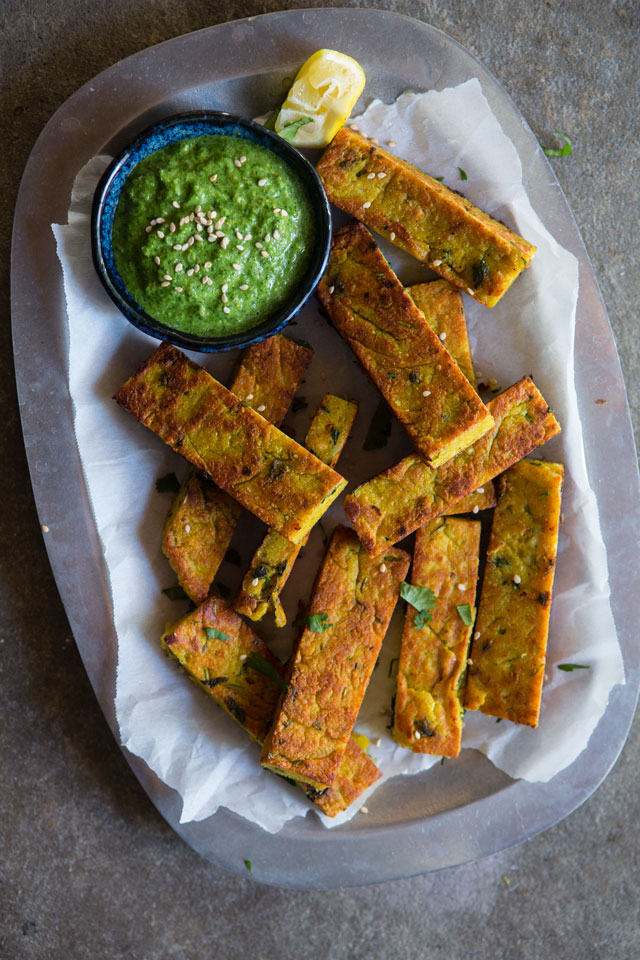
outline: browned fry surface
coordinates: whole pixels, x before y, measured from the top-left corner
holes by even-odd
[[[495,511],[470,661],[465,707],[519,723],[535,727],[538,722],[545,663],[552,588],[557,550],[562,485],[564,469],[561,464],[524,459],[509,470],[500,479],[498,506]]]
[[[327,628],[317,633],[308,625],[303,631],[291,662],[290,683],[262,752],[261,762],[269,768],[308,783],[318,789],[333,785],[397,599],[399,587],[407,571],[410,559],[402,550],[391,550],[384,559],[371,559],[352,531],[339,526],[334,532],[321,567],[309,609],[309,615],[326,615]]]
[[[238,368],[228,389],[276,426],[280,426],[313,356],[312,350],[282,335],[276,335],[249,347],[244,351]]]

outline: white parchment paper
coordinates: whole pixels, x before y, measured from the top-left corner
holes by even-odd
[[[573,761],[587,745],[614,685],[625,681],[610,605],[605,550],[600,531],[595,498],[588,482],[574,383],[573,354],[578,278],[577,260],[554,241],[527,200],[518,155],[491,111],[476,79],[442,92],[405,93],[391,107],[375,101],[355,122],[366,133],[419,167],[438,177],[539,246],[532,265],[491,311],[464,296],[477,371],[505,387],[530,373],[559,418],[563,431],[540,455],[566,463],[562,524],[540,726],[532,730],[467,712],[462,747],[479,749],[510,776],[545,782]],[[82,169],[75,182],[67,225],[52,225],[63,270],[69,325],[69,388],[74,404],[77,441],[108,570],[118,650],[116,712],[123,744],[183,797],[182,822],[205,819],[223,805],[275,833],[290,817],[307,815],[310,806],[303,793],[258,767],[258,751],[240,728],[188,681],[178,666],[163,655],[158,642],[166,621],[180,617],[186,610],[160,593],[175,580],[160,550],[160,532],[171,499],[155,492],[155,479],[171,471],[183,474],[184,462],[110,400],[113,393],[158,344],[128,325],[102,289],[91,261],[89,223],[92,194],[109,158],[96,157]],[[287,418],[284,426],[300,439],[325,390],[357,397],[361,411],[339,468],[355,485],[408,453],[409,444],[397,425],[385,450],[365,455],[361,446],[378,396],[357,368],[348,348],[320,317],[312,303],[287,332],[311,341],[316,354],[302,390],[309,407]],[[425,770],[438,759],[418,756],[393,744],[387,726],[402,624],[401,610],[396,611],[355,729],[371,738],[370,752],[386,778]],[[300,558],[283,596],[291,620],[300,599],[305,603],[324,547],[323,535],[345,519],[339,503],[334,505]],[[223,563],[217,582],[234,592],[264,529],[247,514],[234,540],[242,566]],[[404,283],[428,279],[428,271],[381,241],[381,246]],[[284,658],[293,634],[263,621],[256,629]],[[215,376],[226,380],[236,356],[193,356]],[[348,812],[324,824],[332,826],[348,820],[368,798],[365,794]],[[558,663],[586,664],[590,669],[563,673]]]

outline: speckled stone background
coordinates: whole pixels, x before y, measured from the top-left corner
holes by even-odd
[[[565,821],[532,841],[481,862],[415,879],[356,890],[313,893],[268,888],[228,875],[197,857],[164,823],[139,787],[104,722],[72,640],[43,547],[22,444],[11,357],[8,274],[12,214],[22,169],[41,129],[58,106],[94,74],[146,46],[217,22],[308,3],[102,0],[4,0],[0,5],[0,104],[3,138],[0,276],[2,280],[1,370],[3,507],[0,525],[0,958],[164,960],[266,960],[313,956],[321,960],[455,958],[605,960],[640,957],[639,828],[640,726],[637,721],[615,769],[591,799]],[[553,162],[594,264],[618,344],[636,430],[640,427],[639,356],[637,333],[638,275],[639,9],[636,0],[441,0],[437,2],[378,0],[374,5],[417,17],[446,31],[478,56],[502,82],[542,142],[550,142],[559,128],[575,143],[573,155]]]

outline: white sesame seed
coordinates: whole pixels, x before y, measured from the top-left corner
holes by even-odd
[[[514,574],[513,580],[515,584],[520,584],[521,582],[521,578],[517,573],[515,576]]]
[[[240,252],[243,252],[244,250],[244,246],[240,245],[236,245],[236,249]]]
[[[154,255],[154,261],[156,265],[160,265],[160,257],[156,255],[155,257]]]
[[[363,205],[363,206],[365,209],[370,207],[371,206],[371,202],[370,201],[366,201]]]
[[[380,571],[381,573],[385,573],[387,570],[386,564],[383,563],[380,567]]]
[[[223,312],[226,314],[228,314],[230,313],[230,309],[228,306],[224,306],[223,308]]]
[[[187,249],[194,244],[194,237],[192,236],[188,239],[187,244]],[[183,248],[184,250],[184,246],[183,244]]]
[[[392,140],[390,140],[386,142],[389,147],[393,147],[397,145],[396,141]]]
[[[252,235],[250,233],[246,233],[244,237],[244,242],[247,242],[251,240],[252,239]]]
[[[332,295],[333,295],[335,288],[336,287],[332,286],[329,289],[329,294]]]
[[[43,533],[47,533],[50,532],[50,528],[45,524],[41,524],[41,529]]]
[[[209,210],[211,211],[207,211],[207,218],[210,220],[214,219],[217,215],[217,214],[215,210]]]
[[[177,201],[173,201],[172,204],[173,207],[177,209],[180,207],[180,203]]]
[[[173,247],[174,251],[181,251],[182,249],[182,245],[180,244],[175,244]]]
[[[214,174],[210,176],[210,182],[216,182],[217,178],[217,174]]]
[[[210,234],[207,238],[209,243],[213,243],[217,240],[216,236]]]
[[[419,731],[415,731],[414,736],[414,737],[416,740],[420,740],[421,739],[421,735]]]
[[[199,273],[200,270],[200,266],[197,262],[194,266],[194,269],[195,273]]]
[[[226,216],[222,216],[217,220],[215,224],[216,230],[219,230],[223,226],[226,221]]]
[[[187,276],[191,277],[194,273],[194,270],[195,269],[191,268],[186,271]]]
[[[280,234],[278,230],[274,228],[273,233],[273,238],[277,240],[278,239],[280,239]]]
[[[431,395],[431,391],[427,390],[426,390],[422,392],[423,397],[427,397]]]
[[[187,534],[191,532],[190,531],[191,528],[189,524],[186,524],[185,527],[185,531]]]
[[[360,812],[363,814],[368,814],[368,809],[365,805],[360,808]]]
[[[467,583],[457,584],[459,590],[461,591],[465,591],[467,588]]]
[[[225,236],[220,240],[220,244],[223,250],[227,250],[226,249],[229,243],[229,238]]]
[[[171,281],[172,279],[171,275],[165,274],[163,277],[164,280]]]
[[[474,634],[474,639],[479,639],[481,635],[481,632],[477,631]]]
[[[269,233],[265,234],[264,239],[265,242],[268,243],[271,241],[271,235],[272,234]]]
[[[149,233],[152,231],[153,227],[150,225],[145,228],[145,232]]]
[[[228,290],[228,283],[224,283],[221,288],[222,292],[226,293]]]
[[[203,238],[201,235],[197,234],[193,239],[198,242],[203,242]]]
[[[282,216],[286,218],[289,216],[286,210],[282,209],[281,208],[280,212]]]
[[[243,164],[245,163],[247,159],[246,156],[242,155],[240,158],[240,162]]]
[[[175,286],[174,289],[177,292],[181,292],[183,291],[183,287],[181,286]]]
[[[254,395],[255,394],[251,393],[246,396],[246,400],[249,401],[254,399]]]
[[[201,279],[201,283],[204,285],[207,285],[208,281],[209,278],[205,276]]]
[[[376,175],[375,172],[372,172],[367,175],[367,179],[375,179]]]
[[[262,249],[263,245],[262,243],[258,241],[254,244],[255,248],[260,249]]]
[[[281,208],[273,208],[273,212],[277,214],[280,214],[281,212]]]
[[[211,269],[212,265],[212,262],[208,261],[204,264],[205,271]]]
[[[473,513],[476,514],[479,512],[479,506],[477,505],[475,505],[472,510]]]
[[[485,492],[485,488],[483,487],[479,487],[476,492],[480,494],[482,494]]]
[[[197,222],[196,225],[196,229],[198,233],[202,232],[202,224],[199,222]]]
[[[163,231],[157,231],[157,234],[158,238],[163,239],[164,239],[165,235]]]
[[[447,335],[445,331],[444,331],[439,334],[439,338],[443,343],[446,339]]]
[[[257,411],[259,412],[263,412],[266,410],[266,406],[263,404],[262,404],[257,407]]]
[[[390,234],[390,240],[393,241],[395,240],[396,236],[395,232],[391,231]]]
[[[165,288],[170,286],[170,282],[166,281],[162,281],[160,286]]]
[[[240,241],[242,241],[243,237],[242,231],[236,230],[235,233],[236,238]]]
[[[254,587],[259,585],[259,578],[254,578],[252,581],[252,586],[254,586]]]
[[[242,661],[243,661],[247,659],[247,655],[243,654],[244,655],[240,655],[239,660]]]
[[[181,272],[183,269],[183,263],[179,262],[175,264],[174,271],[177,272]]]
[[[235,160],[234,158],[234,165],[238,168],[239,168],[243,165],[242,164],[240,160],[236,158]]]
[[[380,179],[382,179],[386,177],[386,172],[382,171],[380,171],[379,173],[378,171],[377,177]]]
[[[267,258],[270,256],[268,252],[264,250],[261,251],[261,256]]]
[[[171,233],[175,233],[176,229],[175,223],[171,222],[169,226],[169,229]]]
[[[221,293],[221,300],[223,303],[227,303],[228,301],[228,296],[225,292]]]
[[[467,288],[466,292],[471,296],[475,295],[474,294],[474,292],[472,289],[468,288]]]
[[[352,130],[357,131],[355,132],[359,131],[360,128],[355,124],[350,124],[349,127]]]
[[[374,742],[374,746],[379,747],[381,746],[382,741],[380,737],[378,737]]]
[[[233,269],[237,271],[241,271],[242,268],[240,264],[234,263],[233,262],[232,267]]]
[[[260,187],[266,186],[267,182],[266,178],[262,178],[258,180],[257,185]]]
[[[474,659],[468,658],[467,663],[473,665],[474,661],[472,660]]]
[[[227,236],[226,235],[223,230],[217,230],[216,233],[216,237],[220,238],[224,238]]]
[[[248,290],[248,284],[243,284],[239,286],[240,291],[241,290]]]

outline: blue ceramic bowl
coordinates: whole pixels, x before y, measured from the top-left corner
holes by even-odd
[[[156,339],[165,340],[185,349],[201,352],[218,352],[246,346],[265,339],[281,330],[300,310],[310,297],[326,268],[332,236],[330,206],[322,184],[314,168],[290,143],[255,122],[223,112],[204,111],[174,116],[153,125],[140,134],[108,167],[98,185],[93,202],[91,231],[93,259],[99,276],[108,294],[119,309],[134,326]],[[115,212],[123,186],[136,165],[150,154],[176,141],[201,136],[208,134],[238,137],[269,149],[286,162],[302,183],[308,195],[315,219],[313,226],[315,240],[306,272],[293,295],[254,327],[236,334],[217,336],[198,336],[173,329],[147,313],[130,294],[118,271],[113,253],[112,232]]]

